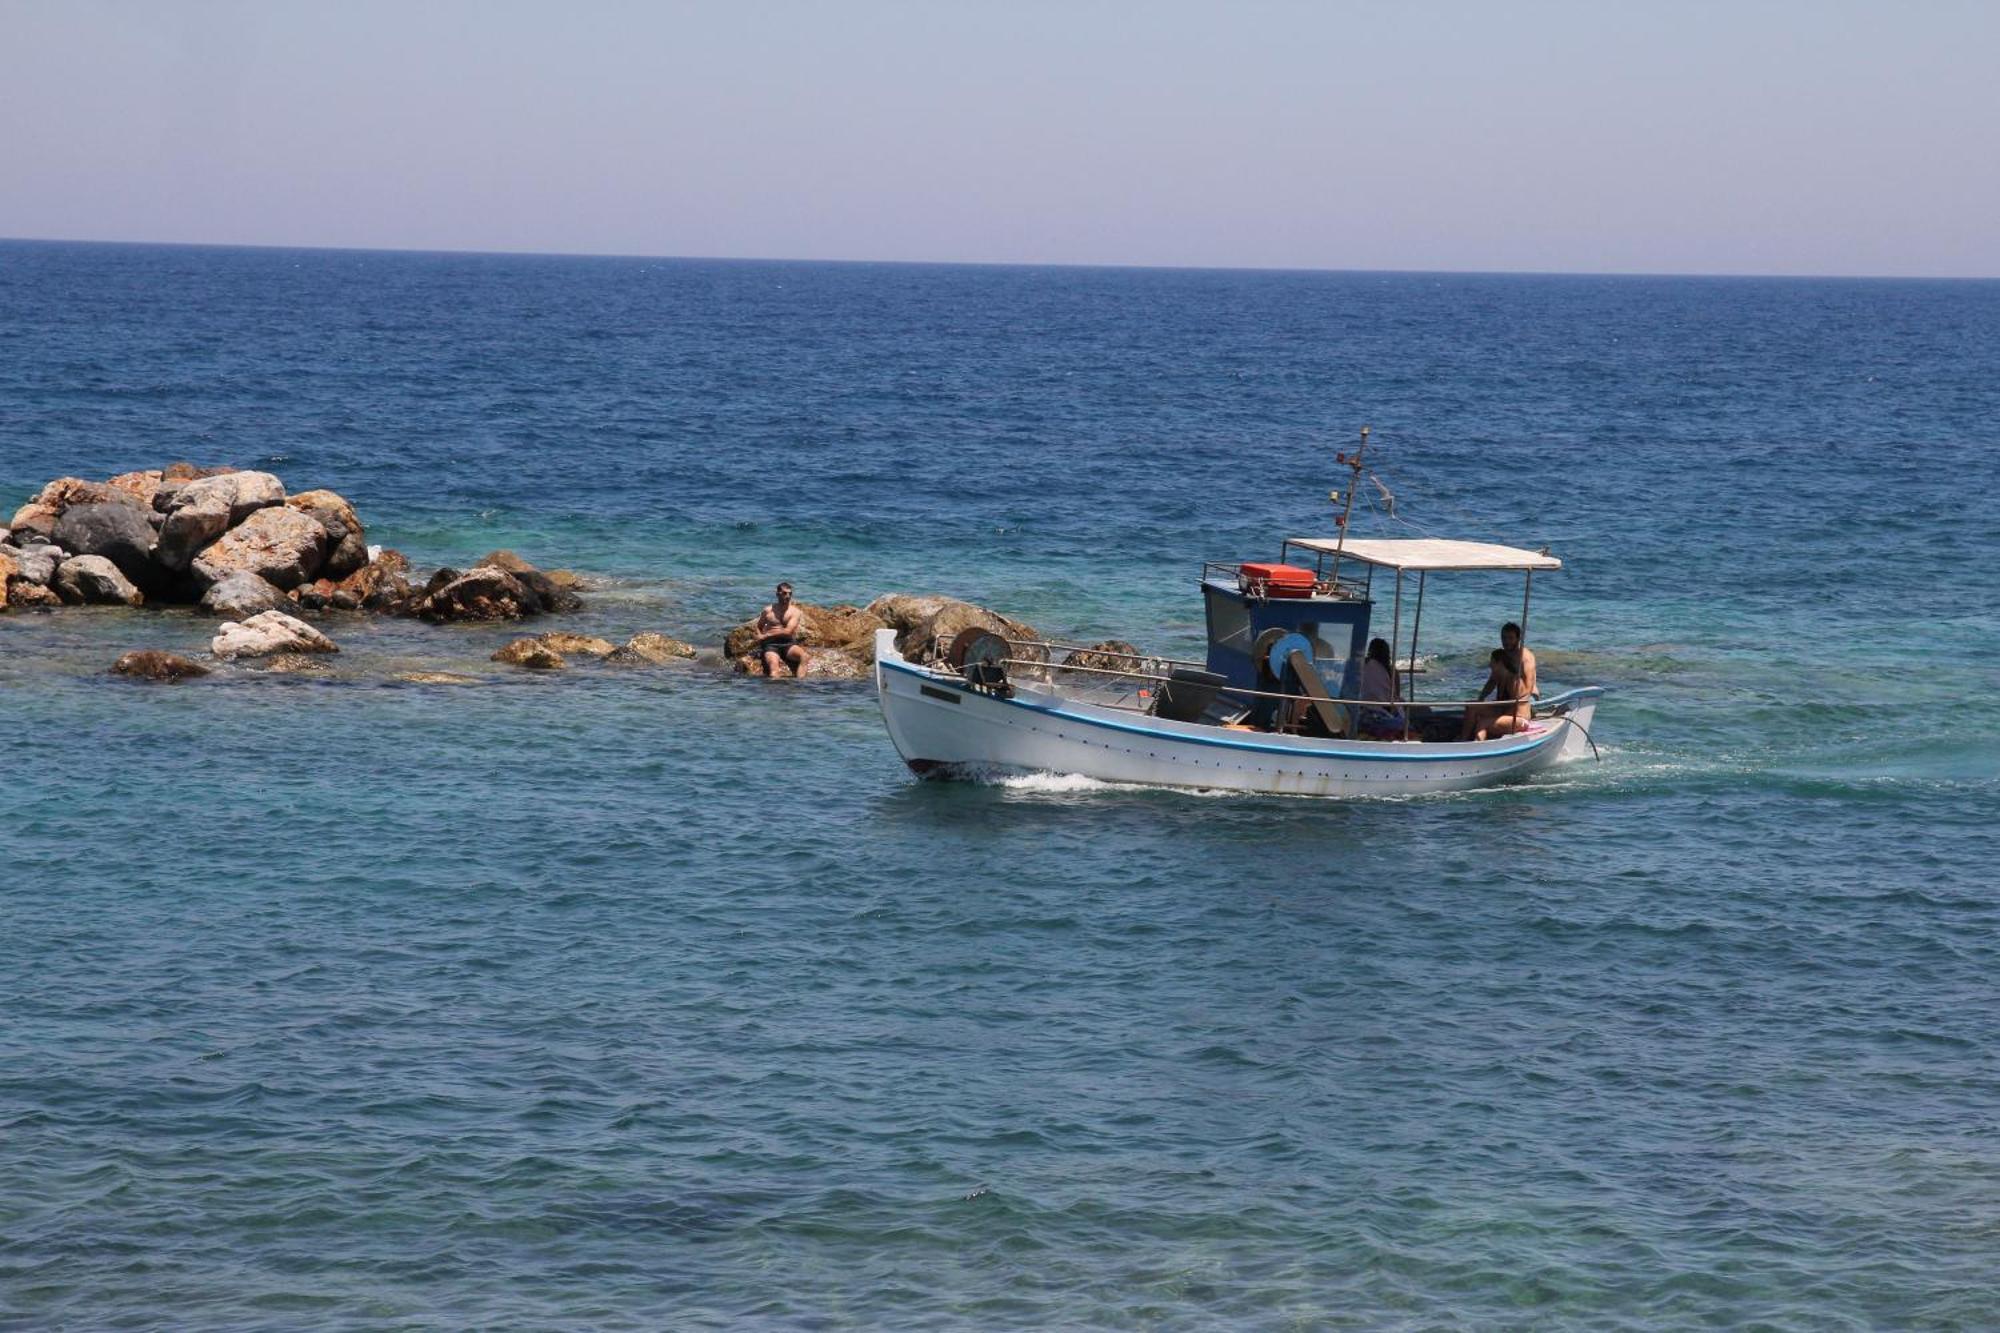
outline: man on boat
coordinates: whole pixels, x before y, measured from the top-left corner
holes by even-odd
[[[806,651],[797,641],[802,625],[802,614],[792,600],[792,587],[787,581],[776,585],[774,602],[763,608],[755,623],[757,637],[756,648],[768,677],[777,677],[783,667],[789,666],[792,676],[802,676],[806,660]]]
[[[1514,668],[1514,672],[1525,686],[1529,697],[1539,697],[1535,655],[1522,643],[1522,628],[1514,622],[1508,622],[1500,628],[1501,650],[1507,654]],[[1479,696],[1484,699],[1488,691],[1497,689],[1497,682],[1490,677],[1487,686]]]

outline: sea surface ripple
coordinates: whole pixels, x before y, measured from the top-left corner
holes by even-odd
[[[701,670],[509,675],[484,660],[506,632],[347,620],[340,669],[322,678],[235,671],[170,689],[105,676],[126,647],[199,647],[213,627],[181,612],[0,615],[0,1325],[16,1327],[1540,1328],[1988,1326],[2000,1243],[2000,1066],[1992,1047],[2000,957],[2000,485],[2000,284],[1182,272],[484,257],[0,243],[0,511],[59,473],[101,476],[178,457],[258,466],[351,496],[376,539],[438,564],[501,545],[602,579],[578,629],[716,636],[785,575],[816,603],[936,589],[996,604],[1052,632],[1196,647],[1195,561],[1269,554],[1280,536],[1326,530],[1331,454],[1368,420],[1405,530],[1551,544],[1568,567],[1536,585],[1532,625],[1550,683],[1606,685],[1597,762],[1482,794],[1345,804],[1177,793],[1054,778],[920,784],[895,759],[865,686],[760,684]],[[1438,687],[1464,679],[1519,588],[1434,586],[1424,626]],[[416,667],[478,676],[464,687],[399,680]]]

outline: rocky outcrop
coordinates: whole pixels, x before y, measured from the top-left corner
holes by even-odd
[[[524,637],[513,641],[492,655],[494,661],[536,670],[559,670],[567,666],[565,657],[536,637]]]
[[[1041,637],[1032,627],[988,609],[964,601],[933,595],[890,594],[876,599],[866,610],[897,631],[897,650],[908,660],[929,663],[944,659],[956,634],[969,629],[983,629],[1012,639],[1031,640]]]
[[[157,650],[139,650],[126,653],[119,657],[111,669],[113,673],[138,679],[173,682],[210,674],[208,668],[176,654]]]
[[[285,592],[258,575],[247,571],[240,571],[214,583],[203,595],[198,608],[205,614],[239,618],[248,617],[267,610],[283,609],[291,604]]]
[[[250,572],[282,589],[291,589],[313,578],[324,561],[328,543],[327,528],[305,513],[281,507],[268,507],[257,510],[195,556],[190,570],[204,589],[235,573]]]
[[[136,607],[144,604],[144,595],[107,557],[93,555],[79,555],[65,559],[56,571],[52,587],[63,603],[73,605],[122,605]]]
[[[272,610],[260,613],[242,622],[226,624],[211,642],[211,651],[219,658],[261,657],[279,653],[333,653],[339,650],[331,639],[313,627],[280,611]]]
[[[65,508],[53,528],[53,543],[75,556],[99,556],[110,560],[127,579],[140,584],[153,582],[153,553],[158,539],[145,511],[134,504],[121,501],[74,503]]]
[[[556,586],[547,576],[530,567],[514,572],[496,565],[483,564],[463,573],[448,569],[438,571],[410,605],[412,612],[434,622],[514,620],[547,612],[571,611],[580,608],[581,602],[574,593]]]
[[[636,634],[606,657],[608,663],[624,665],[639,664],[656,665],[679,664],[692,661],[698,653],[693,645],[657,632],[642,632]]]
[[[369,563],[369,554],[363,526],[349,502],[343,497],[329,490],[312,490],[289,497],[283,503],[312,517],[327,530],[329,544],[321,573],[323,577],[338,580],[356,572]]]

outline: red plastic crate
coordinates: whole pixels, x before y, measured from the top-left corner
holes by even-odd
[[[1304,598],[1313,595],[1316,577],[1311,569],[1281,564],[1246,562],[1239,566],[1239,576],[1245,591],[1252,594],[1275,598]]]

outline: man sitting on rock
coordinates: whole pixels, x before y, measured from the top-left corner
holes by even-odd
[[[754,625],[757,635],[756,651],[760,654],[767,677],[778,677],[783,666],[790,666],[792,676],[802,676],[806,662],[806,651],[797,641],[802,622],[801,612],[792,600],[792,587],[787,581],[776,586],[774,602],[763,609]]]

